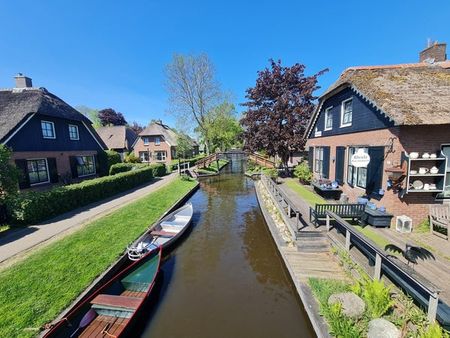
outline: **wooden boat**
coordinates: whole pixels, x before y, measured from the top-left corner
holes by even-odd
[[[153,227],[139,239],[127,248],[128,255],[129,259],[133,261],[139,259],[150,250],[154,249],[155,247],[160,246],[165,249],[174,243],[177,239],[181,237],[191,223],[193,214],[193,208],[191,203],[188,203],[164,217]]]
[[[128,333],[132,325],[134,320],[152,291],[160,267],[162,247],[158,247],[153,250],[148,252],[139,260],[132,263],[84,301],[69,311],[67,315],[62,319],[47,332],[43,337],[122,337]]]

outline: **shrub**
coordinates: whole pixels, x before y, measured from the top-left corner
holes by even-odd
[[[268,176],[274,180],[276,180],[278,177],[278,170],[274,168],[271,169],[265,168],[264,167],[263,172],[264,174]]]
[[[123,162],[122,161],[120,155],[120,154],[115,151],[111,150],[107,150],[106,152],[108,164],[108,168],[115,164]]]
[[[331,333],[336,337],[355,338],[361,337],[362,330],[356,326],[353,320],[346,316],[342,312],[342,305],[338,302],[327,307],[324,312],[331,329]]]
[[[391,291],[389,287],[385,286],[383,280],[371,280],[367,277],[363,277],[362,279],[352,286],[352,291],[363,298],[367,305],[367,309],[368,313],[371,318],[379,318],[385,314],[391,309],[395,302],[391,298]]]
[[[131,152],[127,154],[124,159],[124,162],[129,163],[139,163],[141,162],[140,158],[139,158],[132,152]]]
[[[118,163],[111,166],[109,171],[109,175],[113,175],[124,172],[131,171],[134,167],[135,169],[135,164],[131,163]]]
[[[294,176],[298,178],[301,183],[305,184],[309,184],[313,178],[313,174],[310,170],[308,165],[306,162],[302,162],[302,163],[296,166],[294,170]]]
[[[437,323],[433,323],[428,325],[429,326],[420,330],[420,338],[447,338],[450,336],[444,331],[443,331],[441,327]]]
[[[8,211],[12,219],[17,223],[29,224],[36,223],[74,209],[103,199],[135,187],[151,180],[153,176],[154,169],[150,167],[132,171],[85,181],[76,184],[54,188],[48,191],[40,192],[24,192],[8,199],[7,204]]]
[[[0,205],[3,204],[8,195],[13,195],[17,193],[18,189],[18,184],[19,172],[17,168],[10,162],[11,154],[11,150],[4,145],[0,145]]]
[[[149,166],[153,171],[153,176],[156,177],[160,177],[164,176],[167,172],[165,164],[161,163],[154,163],[156,164],[152,164]]]

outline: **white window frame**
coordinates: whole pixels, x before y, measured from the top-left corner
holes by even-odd
[[[347,185],[348,183],[350,187],[366,190],[367,184],[367,167],[354,167],[351,163],[351,156],[356,153],[359,149],[365,149],[367,154],[369,151],[369,146],[349,146],[347,149],[347,156],[346,177]],[[360,178],[360,174],[365,171],[365,178],[366,176],[365,186],[359,185]],[[350,181],[349,177],[350,179],[349,173],[350,175],[350,167],[352,167],[352,177]],[[351,149],[355,149],[355,150],[352,154]]]
[[[31,183],[30,181],[30,187],[44,184],[50,183],[50,175],[49,171],[47,158],[28,158],[30,159],[26,159],[26,161],[33,161],[44,160],[45,162],[47,174],[47,181],[43,182]],[[28,179],[29,179],[28,162],[27,165],[27,171]]]
[[[324,129],[324,131],[332,130],[333,128],[333,123],[331,111],[332,107],[329,107],[325,109]],[[329,127],[327,127],[327,121],[331,116],[331,126]]]
[[[323,155],[324,149],[324,147],[315,147],[314,150],[314,163],[313,168],[314,166],[314,172],[318,174],[322,177],[323,173],[323,159],[324,153]]]
[[[145,137],[142,137],[143,143],[145,145],[149,145],[150,139],[147,135],[147,137],[143,136]]]
[[[318,127],[315,127],[315,129],[314,136],[316,137],[320,137],[322,136],[322,132],[318,130]]]
[[[43,138],[46,139],[56,139],[56,134],[54,122],[51,121],[41,120],[41,133]],[[42,123],[47,123],[51,125],[52,126],[53,136],[54,137],[44,136],[42,125]]]
[[[159,151],[155,151],[154,153],[154,157],[155,161],[165,162],[167,159],[167,151],[161,150]],[[158,159],[157,156],[158,153],[163,153],[162,159]]]
[[[161,140],[159,136],[156,136],[154,139],[154,141],[155,145],[159,146],[161,144]]]
[[[87,174],[83,175],[78,175],[78,178],[86,177],[96,175],[96,169],[95,156],[93,155],[78,155],[75,157],[91,157],[92,159],[94,170],[94,172],[92,173]],[[77,165],[77,175],[78,173],[78,163]]]
[[[138,156],[139,154],[139,160],[140,158],[141,162],[145,163],[149,163],[151,158],[151,152],[149,151],[139,151]],[[148,155],[148,159],[146,161],[145,157],[146,153]],[[145,155],[143,156],[140,155]]]
[[[352,106],[351,117],[351,122],[347,123],[343,123],[344,115],[344,108],[346,103],[348,102],[352,102],[353,100],[353,98],[350,98],[343,101],[342,100],[341,106],[340,127],[348,127],[352,125],[353,117],[353,103]]]
[[[78,140],[80,139],[79,134],[79,129],[77,125],[69,124],[68,126],[69,132],[69,136],[70,140]],[[73,126],[76,130],[76,132],[77,138],[72,138],[71,131],[70,129],[72,128]]]

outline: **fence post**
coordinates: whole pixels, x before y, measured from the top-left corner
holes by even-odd
[[[330,230],[330,217],[327,213],[326,216],[326,227],[328,233]]]
[[[428,308],[427,318],[429,322],[435,322],[437,312],[438,302],[438,296],[437,292],[432,293],[434,294],[430,294]]]
[[[346,230],[346,235],[345,248],[348,252],[350,249],[351,243],[350,239],[351,235],[350,231],[347,228]]]
[[[290,219],[291,216],[291,207],[289,203],[287,201],[288,209],[288,215]]]
[[[296,226],[298,230],[299,228],[299,213],[300,212],[296,211]]]
[[[381,265],[382,261],[381,256],[377,253],[376,252],[375,261],[374,278],[375,280],[379,280],[381,277]]]

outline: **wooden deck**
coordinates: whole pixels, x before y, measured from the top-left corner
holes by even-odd
[[[117,336],[124,330],[130,319],[128,318],[122,318],[106,316],[98,316],[81,334],[79,337],[88,338],[102,337],[100,338],[108,337],[112,337]]]

